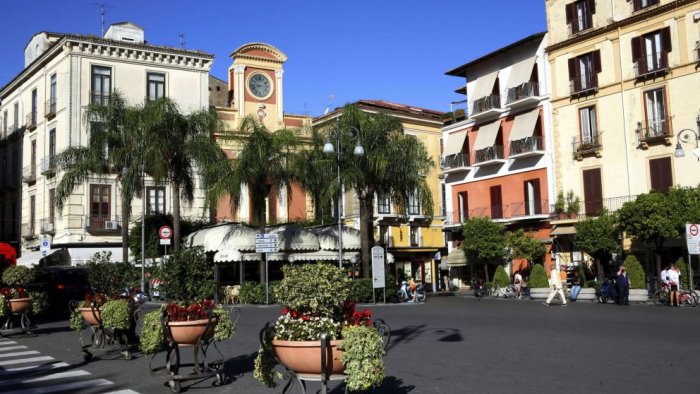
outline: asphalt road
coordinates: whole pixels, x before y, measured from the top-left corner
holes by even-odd
[[[371,305],[375,316],[385,319],[391,328],[392,336],[385,359],[386,377],[382,386],[375,391],[383,393],[511,393],[608,393],[700,392],[700,379],[694,370],[700,350],[700,342],[697,338],[700,320],[700,308],[675,308],[646,305],[619,306],[580,302],[566,306],[545,306],[535,301],[476,299],[469,297],[431,297],[425,304]],[[77,387],[69,392],[168,393],[164,376],[149,373],[149,359],[138,354],[131,360],[125,360],[117,354],[96,353],[96,359],[87,364],[83,361],[77,337],[67,327],[67,320],[41,324],[34,338],[15,336],[10,339],[28,350],[67,364],[60,369],[67,374],[65,382],[101,381],[99,386]],[[225,372],[233,381],[221,387],[212,386],[212,379],[194,384],[183,383],[183,392],[242,393],[264,393],[281,392],[281,386],[270,390],[252,378],[253,361],[258,347],[258,332],[265,322],[275,320],[280,307],[243,306],[237,332],[233,338],[219,345],[226,358]],[[22,376],[42,377],[46,372],[8,372],[10,365],[3,364],[3,345],[0,341],[0,391],[37,392],[46,382],[23,382]],[[333,384],[331,393],[343,393],[338,384]],[[316,392],[320,386],[310,382],[309,392]],[[163,364],[162,354],[154,361]],[[13,385],[5,385],[11,377]]]

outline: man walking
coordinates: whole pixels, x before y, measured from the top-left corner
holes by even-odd
[[[551,289],[550,293],[544,305],[550,306],[552,301],[554,297],[558,294],[562,302],[562,306],[567,306],[566,298],[562,289],[562,282],[559,271],[554,263],[550,267],[549,285]]]

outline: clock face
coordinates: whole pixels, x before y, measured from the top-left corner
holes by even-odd
[[[265,75],[261,74],[254,74],[249,78],[248,85],[250,91],[255,97],[264,99],[269,96],[271,89],[271,84],[269,79]]]

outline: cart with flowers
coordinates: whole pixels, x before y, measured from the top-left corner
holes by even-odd
[[[5,319],[0,326],[3,331],[13,330],[20,328],[22,332],[30,336],[32,335],[32,330],[34,326],[30,318],[30,313],[32,310],[33,299],[30,297],[25,289],[21,287],[4,287],[0,289],[0,315]]]

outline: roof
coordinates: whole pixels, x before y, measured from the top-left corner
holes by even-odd
[[[413,106],[391,102],[383,100],[374,100],[362,99],[354,102],[360,109],[371,110],[375,110],[381,112],[388,112],[395,115],[400,115],[416,117],[431,120],[437,120],[441,122],[444,112]],[[314,122],[327,118],[329,119],[342,112],[342,108],[337,108],[328,113],[315,118],[314,117]]]
[[[234,50],[230,55],[231,58],[238,57],[246,57],[261,60],[273,61],[283,63],[287,61],[287,56],[277,48],[269,44],[261,42],[253,42],[242,45]],[[270,58],[253,55],[248,55],[247,52],[254,52],[257,50],[261,50],[267,52]]]
[[[546,32],[538,32],[518,41],[501,48],[456,68],[446,72],[445,75],[464,77],[467,69],[512,49],[530,42],[540,40],[545,36]]]

